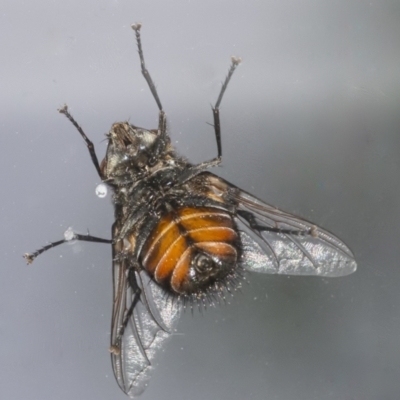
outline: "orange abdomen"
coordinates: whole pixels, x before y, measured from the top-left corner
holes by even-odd
[[[238,256],[237,245],[238,237],[234,223],[230,214],[223,210],[209,207],[185,207],[174,211],[162,217],[148,238],[141,252],[140,259],[142,265],[154,279],[158,283],[178,294],[188,294],[205,289],[216,281],[221,280],[236,263]]]

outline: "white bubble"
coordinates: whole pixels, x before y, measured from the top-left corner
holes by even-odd
[[[69,227],[64,233],[64,238],[66,241],[70,241],[75,239],[75,234],[72,228],[73,227]]]
[[[103,198],[107,196],[107,192],[108,192],[107,186],[103,183],[101,183],[96,187],[95,191],[96,195],[100,198]]]

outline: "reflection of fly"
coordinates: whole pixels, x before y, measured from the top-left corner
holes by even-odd
[[[136,127],[127,122],[115,123],[107,135],[108,147],[104,160],[99,165],[93,145],[70,114],[66,105],[59,110],[71,121],[86,142],[91,158],[102,181],[114,190],[115,221],[111,240],[69,232],[64,239],[50,244],[31,254],[24,254],[29,264],[42,252],[72,239],[97,242],[112,243],[114,295],[110,352],[115,376],[121,389],[131,397],[140,394],[147,384],[152,368],[152,360],[174,328],[183,304],[194,301],[201,305],[224,298],[225,293],[238,285],[244,269],[258,272],[297,275],[314,275],[328,277],[342,276],[355,272],[356,266],[352,252],[338,238],[308,222],[270,206],[206,170],[220,164],[222,154],[219,106],[230,79],[241,60],[232,56],[232,63],[213,110],[218,157],[194,166],[178,155],[171,146],[166,127],[166,117],[154,84],[145,66],[140,35],[140,24],[131,26],[135,30],[142,71],[159,108],[159,129],[149,130]]]

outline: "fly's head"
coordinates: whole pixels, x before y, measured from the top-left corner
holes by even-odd
[[[101,164],[101,171],[105,182],[116,185],[132,182],[136,181],[144,176],[159,163],[165,153],[166,143],[166,139],[160,136],[157,130],[149,130],[136,127],[126,122],[121,123],[115,123],[107,135],[108,141],[108,145],[106,155]]]

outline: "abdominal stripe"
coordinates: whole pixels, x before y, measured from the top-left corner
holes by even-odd
[[[144,268],[160,283],[168,284],[167,280],[174,274],[174,280],[184,276],[188,269],[196,248],[209,254],[223,257],[225,253],[233,253],[232,244],[227,247],[227,243],[232,243],[236,240],[237,236],[231,216],[225,212],[211,207],[193,208],[185,207],[163,216],[147,240],[142,251],[141,261]],[[177,266],[178,270],[174,271]]]

